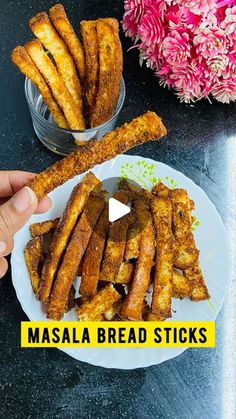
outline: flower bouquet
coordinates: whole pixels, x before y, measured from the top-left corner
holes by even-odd
[[[193,102],[205,98],[213,97],[220,102],[227,103],[236,100],[236,0],[125,0],[125,13],[123,19],[123,27],[126,34],[134,40],[134,46],[140,50],[140,63],[146,60],[146,65],[151,68],[160,79],[160,84],[175,89],[180,100],[184,102]]]

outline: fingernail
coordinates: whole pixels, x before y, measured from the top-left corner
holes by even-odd
[[[12,202],[15,208],[18,212],[23,212],[33,204],[36,200],[37,199],[35,194],[29,187],[25,187],[18,191],[12,198]]]
[[[7,245],[5,241],[0,241],[0,253],[4,253],[7,247]]]

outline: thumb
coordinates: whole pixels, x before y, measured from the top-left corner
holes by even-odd
[[[12,235],[20,229],[27,222],[30,217],[34,212],[37,206],[38,202],[37,198],[34,192],[28,187],[24,187],[10,198],[7,202],[0,206],[0,234],[4,236]]]

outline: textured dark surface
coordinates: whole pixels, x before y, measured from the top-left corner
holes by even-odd
[[[217,321],[217,348],[208,350],[198,349],[187,351],[177,358],[161,365],[132,371],[106,370],[75,361],[58,350],[23,350],[19,348],[20,322],[25,316],[16,298],[9,273],[0,284],[0,417],[17,418],[121,418],[200,419],[230,419],[236,417],[235,410],[235,336],[236,268],[232,263],[232,279],[227,299]],[[138,154],[164,162],[183,172],[204,189],[219,211],[228,229],[232,251],[235,251],[235,213],[236,208],[235,187],[236,129],[236,105],[210,104],[206,101],[193,106],[180,104],[174,94],[160,88],[151,71],[139,67],[136,51],[126,52],[131,41],[123,39],[125,58],[124,73],[127,89],[127,96],[124,108],[120,116],[121,123],[148,109],[154,110],[162,116],[169,129],[168,137],[159,143],[152,143],[132,150],[129,154]],[[17,44],[23,43],[31,37],[27,24],[28,19],[35,13],[49,8],[55,2],[43,0],[31,0],[11,1],[1,0],[0,96],[1,100],[0,169],[16,169],[40,171],[58,159],[43,147],[34,134],[23,91],[23,78],[10,62],[9,56],[12,48]],[[116,0],[81,1],[63,1],[76,29],[79,20],[113,15],[121,20],[124,2]]]

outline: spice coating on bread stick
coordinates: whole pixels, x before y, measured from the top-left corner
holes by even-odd
[[[156,261],[151,310],[152,313],[159,317],[171,317],[171,306],[172,288],[173,266],[172,230],[172,207],[170,199],[154,197],[151,205],[156,233]]]
[[[77,107],[77,106],[67,88],[57,70],[55,66],[48,56],[44,50],[40,40],[34,39],[25,44],[25,48],[33,61],[49,85],[54,96],[63,111],[67,121],[70,128],[75,130],[77,129],[84,128],[83,122],[81,119],[81,115]]]
[[[82,182],[73,189],[65,210],[58,224],[57,229],[52,239],[48,253],[46,257],[40,286],[39,297],[42,302],[47,302],[49,299],[54,280],[56,274],[60,259],[67,245],[70,236],[77,221],[78,217],[82,211],[91,191],[101,183],[90,171],[84,178]]]
[[[184,274],[187,279],[191,284],[192,282],[192,288],[190,298],[193,301],[200,301],[210,299],[210,296],[206,285],[204,279],[199,263],[198,262],[195,266],[184,271]]]
[[[18,46],[11,52],[11,59],[13,63],[17,66],[24,75],[34,83],[40,92],[42,96],[44,101],[47,105],[49,110],[58,126],[62,128],[69,128],[66,120],[58,104],[55,100],[50,89],[44,79],[44,78],[37,68],[24,47],[22,46]]]
[[[47,220],[42,222],[34,223],[30,225],[30,229],[31,237],[33,238],[37,236],[41,236],[42,235],[47,234],[55,230],[58,224],[59,218],[55,218],[57,219]]]
[[[96,165],[113,158],[117,155],[122,153],[138,145],[151,141],[157,140],[166,135],[167,131],[160,117],[153,112],[150,111],[142,115],[106,134],[100,142],[94,141],[72,153],[65,158],[55,163],[55,164],[39,174],[28,184],[34,191],[40,200],[48,193],[71,178],[86,171]]]
[[[73,232],[70,240],[62,260],[53,288],[48,307],[47,317],[56,320],[60,320],[65,312],[66,304],[71,286],[77,275],[79,265],[87,247],[90,238],[97,221],[105,205],[104,198],[91,194],[87,202],[84,210]]]
[[[81,86],[77,74],[75,65],[73,59],[70,54],[65,43],[60,37],[55,29],[51,23],[49,18],[47,14],[42,11],[35,16],[31,18],[29,24],[30,28],[36,37],[41,41],[44,46],[50,53],[55,61],[58,71],[60,75],[72,97],[77,107],[77,111],[80,115],[80,125],[77,129],[84,129],[85,127],[82,112],[83,106],[81,94]]]
[[[25,260],[34,293],[37,294],[38,292],[40,282],[41,278],[41,274],[43,259],[43,248],[42,241],[40,237],[36,237],[36,238],[31,239],[27,244],[24,251]]]
[[[145,202],[141,201],[137,201],[137,205],[139,205],[139,210],[143,212],[143,215],[146,219],[145,223],[146,225],[142,233],[140,242],[139,253],[132,283],[122,308],[121,313],[122,318],[126,319],[135,320],[142,320],[142,312],[145,295],[149,285],[150,279],[150,274],[153,263],[155,252],[155,237],[153,224],[151,214]]]
[[[49,16],[53,24],[64,41],[69,49],[77,67],[79,74],[81,80],[84,80],[85,76],[85,64],[84,51],[80,41],[77,36],[68,18],[64,8],[62,4],[57,4],[49,9]]]

